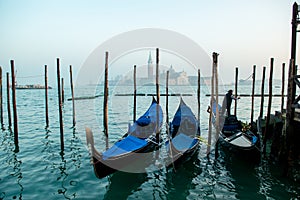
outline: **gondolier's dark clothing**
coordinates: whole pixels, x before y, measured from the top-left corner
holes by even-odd
[[[226,103],[226,108],[228,117],[230,114],[231,107],[232,101],[232,97],[233,99],[232,94],[233,93],[228,92],[225,97]]]

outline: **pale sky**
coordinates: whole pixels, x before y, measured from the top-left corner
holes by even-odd
[[[189,1],[169,0],[157,1],[128,0],[120,1],[115,0],[105,1],[100,0],[90,1],[78,1],[74,0],[60,1],[56,0],[52,1],[29,0],[25,1],[9,0],[0,0],[0,65],[3,69],[3,73],[10,72],[10,60],[14,59],[17,72],[17,79],[19,83],[43,82],[43,78],[25,79],[20,77],[43,75],[45,63],[49,66],[49,83],[56,86],[56,57],[61,58],[62,76],[68,78],[69,74],[68,69],[69,64],[73,67],[75,81],[82,66],[91,53],[100,45],[110,39],[125,32],[146,28],[153,28],[170,30],[185,36],[199,45],[210,57],[213,51],[219,53],[219,66],[220,78],[227,82],[233,82],[235,67],[239,67],[240,78],[247,78],[252,72],[252,66],[257,64],[257,78],[261,77],[262,66],[269,66],[271,56],[275,58],[274,78],[281,78],[281,66],[283,62],[288,63],[290,57],[291,25],[292,6],[295,1],[289,0],[231,0],[215,1],[193,0]],[[145,65],[148,59],[148,52],[145,52]],[[132,55],[132,66],[137,62]],[[131,65],[131,60],[126,59],[126,65]],[[297,58],[299,61],[299,51],[297,51]],[[155,61],[154,51],[151,55]],[[185,66],[179,66],[180,71]],[[116,75],[116,71],[110,73]]]

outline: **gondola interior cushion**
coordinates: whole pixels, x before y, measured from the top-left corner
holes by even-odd
[[[239,121],[238,121],[236,116],[235,115],[231,115],[227,117],[226,116],[225,123],[223,129],[223,131],[233,131],[239,128]]]
[[[144,147],[147,145],[147,141],[145,139],[141,139],[131,135],[130,135],[125,138],[124,139],[117,142],[110,148],[102,154],[104,160],[108,159],[111,157],[117,156],[120,155],[134,151]]]
[[[146,125],[150,124],[151,120],[149,116],[142,116],[135,122],[140,126],[146,126]]]
[[[177,150],[184,151],[190,148],[196,144],[198,140],[190,137],[182,133],[180,133],[177,135],[172,140],[172,142],[174,146]]]

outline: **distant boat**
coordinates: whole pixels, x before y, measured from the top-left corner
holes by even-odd
[[[46,87],[44,85],[34,84],[32,85],[16,85],[16,89],[45,89]],[[50,86],[48,86],[48,89],[52,89],[52,87]]]

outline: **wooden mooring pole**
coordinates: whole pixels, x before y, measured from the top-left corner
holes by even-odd
[[[160,96],[159,81],[159,48],[156,48],[156,90],[157,102],[159,105],[160,101]]]
[[[156,48],[156,92],[157,100],[157,104],[160,104],[160,96],[159,79],[159,48]],[[156,115],[157,120],[156,129],[156,141],[158,144],[160,139],[159,120],[160,122],[159,117],[159,106],[157,106],[157,111],[156,109],[157,117]]]
[[[75,104],[74,93],[73,80],[72,65],[69,66],[70,80],[71,90],[72,102],[72,106],[73,122],[73,126],[74,128],[76,124],[75,109]]]
[[[297,36],[297,27],[299,23],[298,16],[298,12],[299,12],[298,8],[298,4],[296,2],[293,4],[292,13],[292,29],[291,34],[292,32],[291,39],[291,60],[292,58],[295,66],[296,64],[296,58]],[[295,70],[294,73],[296,73]]]
[[[64,103],[64,78],[61,78],[61,95],[62,103]]]
[[[213,62],[212,70],[211,85],[211,98],[210,103],[209,120],[209,125],[208,134],[208,138],[207,153],[206,151],[207,156],[209,156],[211,148],[211,144],[212,128],[212,117],[213,103],[215,94],[214,93],[215,85],[214,87],[215,79],[215,75],[214,64],[214,60]]]
[[[104,118],[103,119],[104,133],[107,139],[108,137],[108,52],[105,52],[105,72],[104,77],[105,75],[104,84],[104,97],[103,108],[103,112]]]
[[[48,107],[48,74],[47,65],[45,65],[45,112],[46,124],[46,128],[49,127],[49,122]]]
[[[216,143],[215,148],[215,158],[219,157],[218,156],[218,142],[217,142],[219,138],[220,126],[220,116],[219,107],[219,103],[218,98],[219,100],[218,87],[218,55],[220,55],[214,52],[213,55],[213,60],[214,64],[213,66],[215,73],[214,71],[215,84],[216,106],[216,134],[215,139]]]
[[[259,117],[261,118],[263,117],[264,101],[264,91],[265,75],[266,68],[264,65],[263,70],[262,78],[261,89],[261,102],[260,109],[260,113]]]
[[[200,126],[200,100],[201,86],[201,80],[200,69],[198,69],[198,80],[197,95],[198,110],[198,116],[197,116],[199,124]]]
[[[136,65],[134,65],[134,75],[133,73],[134,78],[133,76],[134,82],[134,98],[133,113],[133,122],[136,122],[136,96],[137,92],[136,85]]]
[[[60,80],[61,82],[60,73],[60,62],[58,57],[57,60],[57,79],[58,95],[58,99],[59,115],[60,131],[61,150],[62,152],[64,149],[64,143],[63,126],[63,121],[62,110],[62,106],[61,89],[61,85]]]
[[[270,68],[269,85],[269,90],[268,105],[267,116],[266,123],[266,127],[264,132],[263,147],[263,152],[266,153],[266,142],[270,134],[269,132],[270,132],[269,126],[270,120],[271,111],[272,101],[272,86],[273,74],[273,70],[274,58],[271,58]]]
[[[0,110],[1,108],[0,113],[0,121],[2,130],[4,128],[3,125],[4,125],[3,122],[3,95],[1,94],[3,94],[2,90],[3,92],[2,87],[2,68],[0,65]]]
[[[238,90],[238,67],[236,67],[235,74],[235,98],[237,98]],[[235,102],[234,113],[235,116],[237,116],[237,100],[233,101]]]
[[[282,66],[282,85],[281,90],[282,88],[281,93],[281,113],[283,113],[284,107],[284,97],[285,83],[285,63],[283,63]]]
[[[293,153],[295,146],[296,143],[295,138],[295,134],[293,118],[293,113],[294,107],[293,109],[294,95],[293,93],[295,85],[294,84],[295,64],[293,59],[290,59],[288,75],[288,83],[287,94],[286,113],[286,117],[285,124],[286,128],[285,141],[285,146],[284,159],[286,167],[285,171],[286,175],[289,175],[289,170],[288,168],[292,166],[294,161],[294,151]]]
[[[10,130],[12,125],[11,116],[10,101],[10,89],[9,78],[9,74],[7,71],[6,75],[7,81],[7,104],[8,120],[8,126]]]
[[[214,52],[213,55],[214,66],[215,82],[215,91],[216,99],[215,97],[216,103],[216,133],[216,140],[218,140],[220,128],[220,118],[219,105],[218,107],[219,103],[219,98],[218,81],[218,54]]]
[[[255,79],[256,69],[256,65],[253,66],[252,82],[252,95],[251,110],[251,119],[250,123],[252,126],[254,115],[254,101],[255,85]]]
[[[14,126],[14,142],[17,150],[18,148],[18,125],[17,114],[16,97],[16,91],[15,84],[16,86],[15,75],[14,64],[14,60],[12,60],[10,61],[11,65],[11,74],[12,82],[11,80],[12,84],[12,93],[13,109]]]
[[[166,125],[168,133],[169,131],[169,109],[168,111],[169,103],[169,99],[168,97],[169,93],[168,89],[169,85],[168,86],[169,78],[169,71],[168,69],[166,76],[166,121],[167,127]]]

